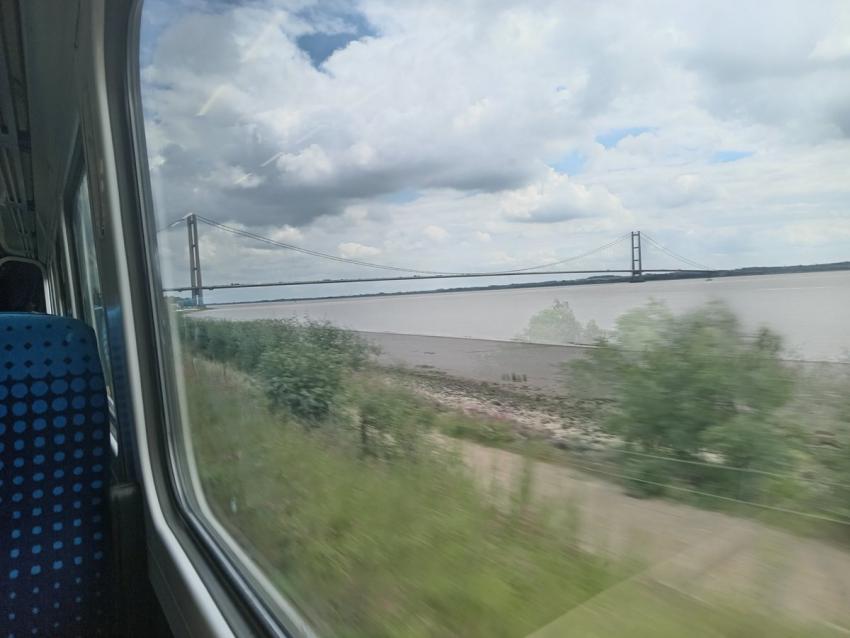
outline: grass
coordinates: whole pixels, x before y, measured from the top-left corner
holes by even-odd
[[[800,626],[731,605],[709,605],[633,580],[638,561],[610,562],[577,549],[577,525],[568,506],[531,501],[530,475],[521,478],[506,499],[496,499],[477,484],[454,453],[422,436],[416,456],[378,456],[362,455],[353,411],[366,395],[445,433],[476,438],[485,443],[510,445],[504,423],[440,410],[405,391],[363,376],[354,378],[328,420],[319,427],[270,411],[261,390],[248,376],[199,358],[186,363],[193,440],[203,487],[216,515],[245,545],[281,589],[323,634],[348,637],[524,636],[544,628],[538,636],[654,637],[833,636],[827,629]],[[495,499],[510,503],[509,507],[495,506]]]
[[[787,500],[775,504],[778,509],[764,508],[745,500],[735,501],[714,497],[711,485],[697,492],[687,483],[667,478],[656,478],[668,486],[658,497],[699,508],[756,520],[764,524],[802,536],[824,540],[842,548],[850,547],[846,523],[836,522],[846,518],[846,514],[815,508],[796,483]],[[465,415],[450,415],[437,422],[450,424],[442,429],[446,435],[514,453],[532,460],[578,470],[600,479],[620,484],[625,493],[635,498],[654,498],[643,491],[633,490],[634,481],[622,478],[636,476],[616,450],[604,452],[579,452],[558,449],[542,438],[523,438],[516,435],[510,425],[502,421],[481,421],[480,429],[476,429],[476,419]],[[787,509],[801,514],[792,514]]]
[[[517,437],[511,424],[505,421],[481,417],[475,418],[459,412],[451,412],[447,411],[439,414],[435,420],[436,427],[445,434],[457,438],[462,438],[495,447],[503,447],[508,448],[517,441]]]
[[[624,636],[631,638],[748,638],[760,637],[781,638],[828,638],[845,634],[839,630],[826,625],[816,626],[811,624],[794,622],[787,619],[744,608],[740,604],[711,605],[663,586],[631,580],[604,593],[532,634],[529,638],[561,638],[567,636],[578,636],[582,638],[608,638]]]
[[[624,577],[624,571],[576,549],[573,536],[553,524],[544,508],[523,503],[507,513],[484,498],[460,462],[449,453],[435,448],[415,461],[391,462],[359,458],[350,444],[335,445],[334,438],[269,413],[259,392],[231,370],[225,379],[220,367],[198,361],[187,366],[195,449],[207,497],[225,523],[253,546],[255,553],[272,571],[280,587],[331,634],[341,636],[520,636],[529,633]]]

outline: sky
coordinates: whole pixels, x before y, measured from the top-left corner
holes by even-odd
[[[336,256],[424,270],[467,271],[513,270],[574,256],[638,229],[669,249],[712,268],[828,262],[850,259],[850,3],[839,0],[623,1],[616,2],[475,0],[307,1],[147,0],[144,6],[141,58],[147,145],[159,227],[193,212],[229,225]],[[251,282],[381,275],[381,271],[306,256],[232,236],[201,225],[201,258],[205,283]],[[189,278],[185,226],[179,224],[158,233],[165,285],[185,285]],[[368,292],[428,287],[417,283],[215,292],[215,300]],[[628,268],[628,239],[572,264],[577,268]],[[643,259],[647,268],[684,267],[649,244]]]

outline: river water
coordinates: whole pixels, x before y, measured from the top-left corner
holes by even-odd
[[[713,300],[724,302],[737,314],[746,330],[753,331],[762,324],[771,328],[784,337],[787,358],[828,361],[845,360],[850,354],[850,271],[831,272],[681,280],[481,291],[438,293],[213,306],[201,314],[211,317],[243,320],[265,318],[303,317],[327,321],[356,331],[507,341],[517,336],[527,325],[531,317],[557,300],[568,301],[578,320],[584,323],[592,319],[603,329],[611,329],[620,315],[653,299],[664,302],[676,314]]]

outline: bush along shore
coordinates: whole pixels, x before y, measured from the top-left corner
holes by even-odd
[[[781,337],[764,328],[754,334],[744,333],[735,316],[721,304],[714,303],[677,317],[662,304],[653,302],[622,315],[614,330],[600,335],[586,357],[565,367],[563,392],[555,394],[533,390],[521,383],[490,384],[449,378],[436,371],[398,370],[394,372],[409,388],[442,404],[499,424],[478,432],[456,431],[456,435],[516,450],[551,461],[592,460],[600,474],[618,480],[633,496],[664,496],[711,508],[722,508],[771,518],[770,512],[791,509],[800,516],[777,516],[784,524],[850,541],[850,366],[842,364],[802,364],[784,360]],[[587,331],[562,301],[532,318],[524,335],[569,343]]]

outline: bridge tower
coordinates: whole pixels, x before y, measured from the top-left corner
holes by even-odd
[[[642,275],[642,260],[641,239],[641,235],[640,231],[631,231],[631,273],[633,279],[639,279]]]
[[[190,284],[191,288],[192,302],[195,307],[202,307],[204,304],[203,298],[202,275],[199,251],[199,240],[196,213],[191,213],[186,217],[188,234],[189,254]]]

